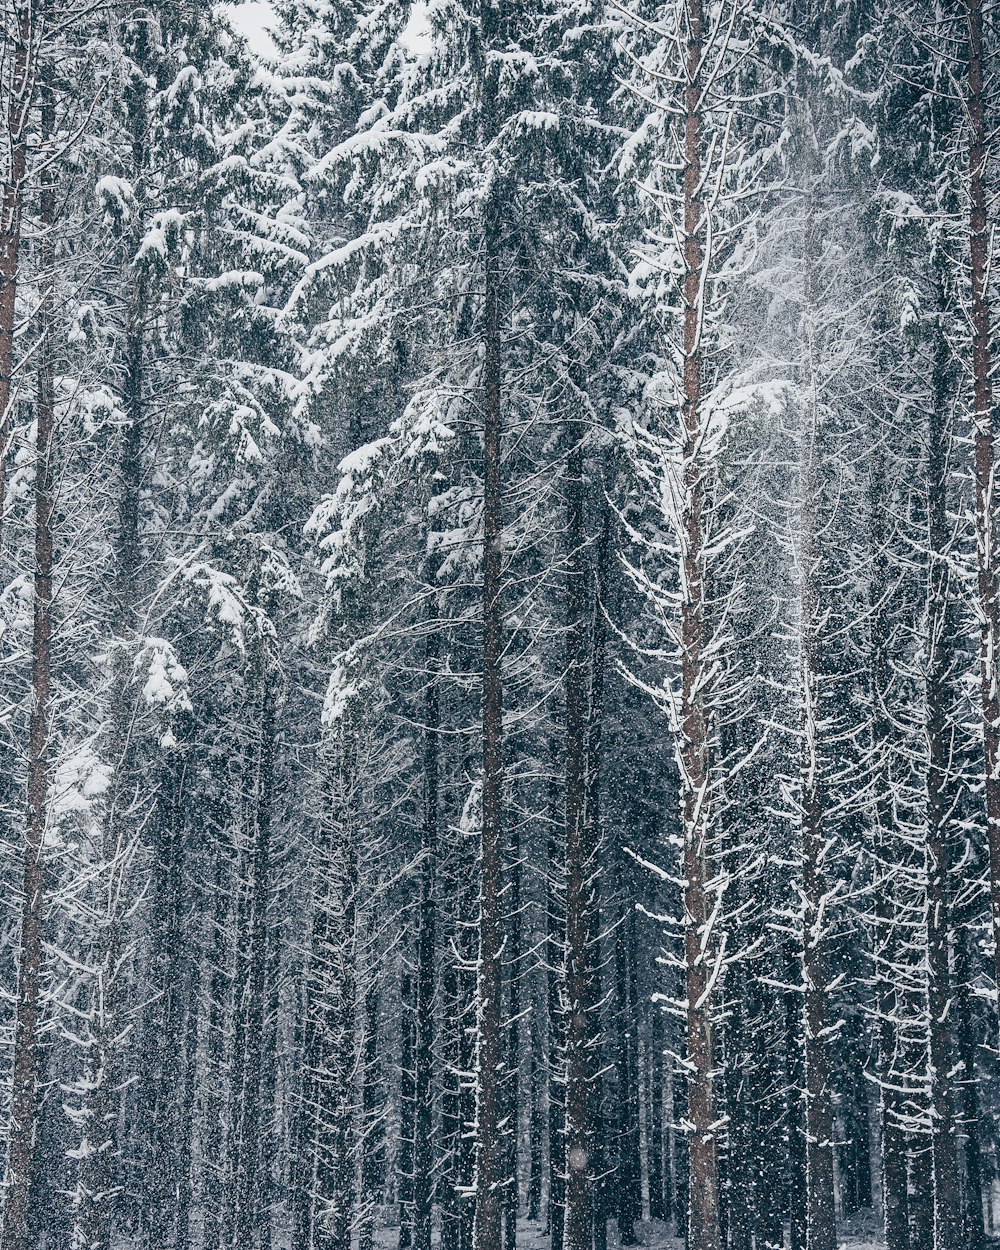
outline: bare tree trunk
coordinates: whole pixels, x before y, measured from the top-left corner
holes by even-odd
[[[53,445],[55,410],[53,356],[55,263],[54,258],[55,188],[51,169],[44,176],[40,199],[41,262],[43,290],[39,308],[36,425],[34,571],[34,596],[32,650],[32,688],[28,752],[27,830],[23,854],[23,888],[15,1013],[3,1250],[28,1250],[28,1204],[33,1176],[34,1146],[38,1114],[37,1103],[40,992],[42,979],[42,931],[44,911],[44,877],[42,859],[48,802],[53,570]],[[42,103],[41,131],[46,142],[54,131],[55,111],[52,90],[46,89]]]
[[[806,1134],[804,1107],[805,1086],[804,1063],[803,1020],[799,993],[785,990],[784,1007],[786,1106],[787,1178],[787,1204],[790,1250],[806,1250],[807,1237]],[[789,949],[785,964],[788,984],[794,984],[799,977],[798,954]]]
[[[141,274],[136,276],[126,327],[124,401],[126,419],[119,460],[112,626],[113,637],[104,750],[112,772],[102,830],[103,870],[95,912],[99,928],[96,939],[92,1037],[89,1049],[85,1123],[89,1147],[78,1159],[76,1223],[89,1250],[105,1250],[113,1244],[122,1182],[119,1129],[122,1080],[120,1048],[124,1023],[122,1018],[123,926],[127,900],[123,877],[131,862],[127,832],[130,805],[129,768],[132,744],[135,619],[142,554],[139,517],[145,399],[144,392],[146,290]]]
[[[945,425],[949,395],[948,374],[950,352],[942,331],[938,330],[932,399],[929,414],[927,484],[929,559],[925,653],[926,657],[927,821],[926,844],[929,1044],[934,1182],[935,1250],[965,1250],[958,1157],[956,1116],[952,1091],[955,1051],[951,1020],[955,1014],[951,972],[952,923],[949,882],[955,798],[948,710],[953,669],[951,640],[957,633],[950,601],[948,495],[950,432]]]
[[[647,1137],[649,1192],[649,1217],[655,1221],[668,1221],[671,1217],[671,1200],[669,1168],[669,1152],[665,1150],[663,1056],[663,1032],[662,1009],[657,1002],[647,1006],[648,1027],[647,1055],[649,1071],[649,1127]]]
[[[565,868],[564,837],[566,823],[560,821],[560,788],[557,781],[557,762],[554,749],[548,799],[549,833],[547,841],[546,918],[548,1049],[547,1075],[549,1164],[548,1230],[552,1250],[564,1250],[566,1169],[565,1101],[565,1038],[566,1030],[564,988],[565,913],[562,880]]]
[[[816,260],[818,252],[815,194],[810,186],[807,195],[804,243],[804,358],[802,368],[804,384],[810,394],[800,452],[799,511],[800,549],[801,711],[800,804],[803,891],[804,1073],[805,1080],[806,1250],[835,1250],[837,1243],[834,1186],[834,1130],[829,1049],[831,1028],[828,988],[830,979],[828,942],[826,935],[824,857],[828,849],[825,822],[826,798],[820,740],[822,717],[820,704],[821,660],[821,555],[819,549],[819,503],[822,497],[818,367],[822,336],[818,323]]]
[[[641,1163],[639,1101],[641,1094],[638,1042],[638,1022],[636,914],[634,904],[626,893],[618,920],[616,938],[616,984],[617,1022],[616,1054],[617,1066],[617,1140],[616,1213],[620,1246],[632,1246],[638,1243],[634,1225],[642,1216]],[[627,892],[632,883],[632,878],[619,858],[619,874]],[[651,1191],[651,1208],[655,1205]]]
[[[873,437],[875,462],[869,468],[868,498],[871,575],[869,579],[870,657],[870,742],[874,760],[876,792],[874,817],[875,887],[875,982],[879,1016],[877,1030],[877,1069],[880,1080],[880,1114],[884,1219],[887,1250],[907,1250],[909,1243],[905,1136],[900,1118],[900,1098],[894,1087],[897,1053],[900,991],[892,971],[898,928],[896,917],[896,879],[900,848],[892,834],[894,819],[891,797],[892,783],[888,753],[892,727],[888,705],[890,676],[889,637],[886,604],[888,577],[886,500],[887,485],[882,451]]]
[[[243,1061],[235,1101],[236,1152],[234,1162],[233,1209],[233,1246],[248,1250],[262,1234],[262,1223],[269,1217],[262,1213],[263,1136],[262,1101],[268,934],[268,901],[270,866],[270,838],[274,759],[274,694],[266,646],[262,638],[256,642],[250,678],[251,741],[247,750],[249,766],[244,775],[247,815],[249,886],[248,914],[249,932],[237,940],[245,944],[246,955],[239,963],[238,1007],[242,1026]]]
[[[321,1241],[332,1250],[350,1250],[356,1197],[355,1166],[356,1105],[354,1075],[356,1071],[358,1030],[357,955],[359,860],[357,838],[358,773],[356,720],[350,717],[339,724],[336,751],[337,788],[332,826],[332,876],[333,896],[327,901],[334,910],[335,932],[329,986],[329,1017],[331,1037],[329,1071],[333,1079],[329,1086],[328,1155],[329,1192],[325,1194],[326,1208],[320,1227]]]
[[[522,1021],[522,939],[521,894],[522,875],[520,830],[516,821],[511,823],[507,891],[509,899],[505,949],[508,979],[505,1071],[506,1087],[505,1093],[504,1164],[504,1250],[516,1250],[517,1222],[520,1208],[519,1141],[521,1084],[520,1080]]]
[[[417,1116],[414,1071],[416,1040],[416,1028],[414,998],[414,979],[407,949],[404,954],[404,962],[400,978],[400,1134],[397,1161],[397,1189],[399,1216],[398,1250],[411,1250],[413,1242],[413,1204],[415,1137]]]
[[[568,554],[565,696],[566,783],[565,792],[566,861],[566,970],[567,1010],[565,1118],[566,1122],[567,1176],[564,1238],[566,1250],[591,1250],[593,1232],[594,1143],[591,1118],[594,1020],[593,969],[593,878],[596,870],[586,814],[588,700],[586,674],[586,643],[587,573],[584,560],[585,530],[581,427],[573,421],[570,436],[573,441],[566,471]]]
[[[686,1043],[689,1137],[688,1250],[720,1250],[720,1222],[712,1017],[711,912],[706,886],[710,876],[708,841],[711,824],[709,733],[704,684],[704,655],[707,642],[704,527],[705,465],[699,453],[703,435],[701,330],[704,311],[704,266],[702,179],[702,66],[704,27],[703,0],[686,0],[687,34],[684,101],[683,248],[684,271],[683,300],[683,545],[681,645],[682,649],[681,713],[683,741],[681,750],[686,991]]]
[[[961,1070],[961,1111],[966,1136],[964,1152],[966,1187],[965,1225],[968,1250],[981,1250],[985,1241],[983,1200],[984,1174],[980,1136],[980,1089],[976,1063],[977,1039],[973,1034],[975,1017],[972,1001],[972,962],[969,951],[971,923],[963,924],[964,917],[959,917],[955,933],[955,960],[954,977],[956,996],[956,1047]]]
[[[380,1008],[379,973],[377,967],[364,995],[364,1019],[365,1023],[363,1088],[362,1092],[361,1225],[358,1238],[358,1250],[372,1250],[375,1242],[375,1217],[384,1183],[385,1092],[380,1052],[379,1017]]]
[[[502,595],[503,535],[501,437],[502,431],[499,245],[500,207],[496,191],[490,190],[485,208],[485,290],[482,381],[483,445],[483,546],[482,804],[480,871],[480,933],[477,996],[478,1026],[476,1140],[476,1208],[473,1240],[474,1250],[500,1250],[502,1235],[503,1195],[503,1150],[501,1126],[503,1083],[502,966],[503,936],[503,758]]]
[[[542,1083],[543,1064],[542,1059],[540,1019],[541,1009],[536,990],[532,983],[532,1006],[529,1019],[528,1128],[528,1160],[527,1219],[531,1222],[539,1222],[541,1214],[544,1128],[543,1124]]]
[[[417,944],[414,1081],[415,1123],[413,1169],[413,1250],[431,1250],[433,1175],[432,1129],[433,1125],[433,1069],[436,926],[436,865],[439,815],[438,752],[440,714],[438,680],[440,641],[434,616],[434,595],[429,600],[428,632],[425,645],[426,683],[424,719],[424,820]]]
[[[10,75],[5,116],[9,162],[0,198],[0,542],[6,502],[6,459],[10,435],[10,410],[13,392],[15,315],[29,140],[29,119],[37,82],[38,31],[40,6],[33,0],[21,0],[14,6],[15,45],[4,54],[9,57]]]
[[[971,290],[972,364],[974,387],[974,464],[978,575],[978,603],[981,620],[980,668],[985,774],[985,806],[989,852],[992,920],[998,984],[1000,980],[1000,691],[998,687],[997,652],[1000,645],[1000,589],[995,552],[995,449],[992,372],[993,362],[988,284],[990,251],[985,170],[987,157],[984,89],[983,0],[966,0],[968,31],[968,80],[966,106],[970,133],[969,165]]]

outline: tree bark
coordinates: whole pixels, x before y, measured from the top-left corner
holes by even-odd
[[[270,838],[274,764],[274,693],[264,639],[258,639],[251,667],[251,741],[248,748],[249,766],[244,775],[247,816],[244,824],[248,834],[250,897],[248,901],[248,933],[237,937],[247,954],[238,964],[238,1008],[241,1014],[243,1057],[234,1110],[235,1144],[233,1200],[233,1246],[243,1250],[256,1244],[267,1215],[262,1213],[263,1172],[265,1165],[262,1146],[263,1126],[261,1114],[268,954],[268,903],[270,868]]]
[[[952,926],[949,883],[955,798],[949,719],[953,663],[950,642],[958,633],[953,617],[949,569],[948,477],[950,433],[945,427],[949,390],[949,349],[940,330],[937,339],[932,400],[928,416],[927,491],[929,558],[926,625],[925,730],[927,745],[927,823],[926,842],[929,1047],[934,1185],[935,1250],[965,1250],[955,1110],[952,1092],[955,1052],[952,1030],[954,999],[951,977]]]
[[[506,945],[505,949],[508,977],[505,1071],[504,1184],[504,1245],[507,1250],[516,1250],[517,1222],[520,1206],[519,1177],[519,1157],[521,1037],[522,941],[521,898],[522,869],[520,832],[516,821],[511,823],[507,890],[509,895]]]
[[[800,552],[800,675],[801,693],[800,816],[803,892],[803,966],[804,1000],[803,1033],[805,1090],[806,1250],[835,1250],[837,1243],[834,1189],[834,1133],[830,1063],[829,952],[825,926],[826,885],[823,861],[828,848],[825,824],[826,798],[820,740],[822,717],[820,702],[821,663],[821,594],[818,508],[822,497],[818,366],[822,335],[818,325],[816,258],[818,254],[815,192],[808,188],[803,251],[805,312],[802,375],[809,395],[800,451],[799,512]]]
[[[998,686],[997,654],[1000,643],[1000,583],[996,562],[995,446],[992,378],[993,356],[988,281],[990,253],[986,177],[987,146],[983,30],[983,0],[966,0],[968,69],[966,110],[970,132],[969,169],[969,244],[971,271],[972,370],[974,387],[974,463],[978,606],[981,620],[980,681],[985,777],[984,798],[989,853],[992,924],[995,949],[996,981],[1000,985],[1000,690]]]
[[[425,647],[426,685],[424,715],[424,818],[417,946],[414,1078],[415,1124],[413,1169],[413,1250],[431,1250],[433,1179],[432,1172],[433,1072],[436,924],[436,868],[439,814],[438,753],[440,711],[438,681],[440,642],[434,618],[434,595],[429,600],[427,632]]]
[[[15,1013],[3,1250],[29,1250],[28,1205],[33,1176],[34,1148],[38,1114],[39,1020],[42,979],[42,933],[45,907],[43,857],[50,774],[49,736],[50,722],[53,571],[54,451],[55,402],[53,361],[55,254],[54,240],[56,193],[51,169],[42,178],[39,220],[42,293],[38,314],[36,437],[34,504],[34,590],[31,673],[32,688],[28,750],[27,828],[23,854],[23,874],[17,991]],[[53,92],[47,87],[42,98],[41,132],[44,145],[51,137],[56,123]]]
[[[499,1250],[502,1238],[503,1208],[503,1148],[501,1129],[503,1086],[502,966],[503,935],[503,798],[504,776],[503,739],[503,527],[501,441],[503,421],[501,392],[502,360],[498,250],[501,208],[495,188],[490,189],[484,211],[484,279],[482,395],[483,431],[483,545],[482,790],[479,953],[477,994],[476,1131],[476,1208],[473,1239],[474,1250]]]
[[[711,910],[706,886],[710,876],[708,840],[711,823],[709,732],[704,684],[704,655],[707,642],[704,527],[705,467],[700,452],[703,430],[701,327],[704,313],[704,266],[702,182],[702,66],[704,27],[703,0],[685,0],[687,34],[684,101],[683,246],[683,493],[682,616],[681,625],[682,671],[681,710],[683,740],[681,749],[686,993],[686,1044],[689,1135],[688,1250],[720,1250],[720,1224],[712,1014],[712,943],[709,928]]]
[[[564,841],[565,823],[560,821],[557,762],[554,749],[549,790],[549,835],[547,841],[546,906],[547,931],[546,938],[548,1040],[547,1086],[549,1123],[549,1176],[548,1229],[552,1250],[564,1250],[566,1161],[565,1106],[565,1046],[566,1022],[564,977],[565,917],[563,878],[565,867]]]
[[[567,1172],[564,1238],[566,1250],[591,1250],[594,1218],[592,1195],[594,1185],[592,1111],[594,1013],[593,974],[593,881],[596,865],[586,814],[588,704],[586,674],[586,643],[587,574],[584,555],[586,542],[581,427],[573,421],[570,434],[573,444],[568,457],[566,491],[568,552],[566,649],[564,688],[565,694],[566,980],[568,1025],[566,1039],[566,1084],[565,1099]]]
[[[868,498],[871,576],[869,582],[870,654],[869,658],[870,712],[870,741],[874,759],[876,792],[873,840],[875,848],[875,979],[878,1008],[877,1045],[882,1155],[882,1187],[887,1250],[906,1250],[909,1245],[906,1146],[901,1120],[900,1098],[895,1087],[900,991],[892,972],[898,939],[895,890],[901,847],[891,833],[895,824],[891,798],[892,781],[888,753],[891,736],[889,628],[886,602],[888,579],[886,500],[887,484],[881,449],[877,449],[869,471]]]
[[[5,119],[10,163],[0,196],[0,545],[6,502],[6,461],[9,443],[15,355],[14,340],[17,290],[22,239],[22,228],[29,142],[29,122],[37,81],[38,30],[41,6],[31,0],[21,0],[15,6],[16,17],[13,24],[16,34],[13,48],[7,50],[10,66],[10,82]]]

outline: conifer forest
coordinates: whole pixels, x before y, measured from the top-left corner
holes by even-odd
[[[0,1250],[986,1250],[1000,1236],[1000,0],[0,0]]]

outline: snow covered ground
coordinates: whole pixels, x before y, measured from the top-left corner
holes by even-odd
[[[682,1250],[683,1243],[682,1239],[674,1237],[669,1227],[661,1222],[653,1221],[636,1225],[640,1250]],[[869,1230],[862,1226],[848,1230],[840,1245],[840,1250],[885,1250],[885,1242]],[[519,1223],[518,1244],[519,1250],[549,1250],[549,1240],[544,1231],[544,1226],[521,1219]],[[398,1237],[398,1228],[383,1228],[377,1237],[379,1250],[395,1250]],[[608,1229],[608,1250],[621,1250],[614,1222],[610,1221]]]

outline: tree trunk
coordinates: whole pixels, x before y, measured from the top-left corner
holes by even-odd
[[[887,1250],[907,1250],[909,1243],[905,1136],[901,1121],[901,1099],[895,1088],[901,991],[892,972],[899,937],[896,913],[896,879],[902,849],[892,832],[895,822],[891,796],[892,782],[888,753],[891,736],[890,693],[890,645],[886,598],[888,581],[886,494],[888,488],[881,449],[876,449],[869,471],[868,496],[871,577],[869,581],[870,657],[870,742],[874,760],[876,793],[874,818],[875,880],[875,979],[878,1008],[877,1044],[882,1154],[882,1186]]]
[[[16,18],[12,24],[16,34],[14,46],[5,53],[10,65],[10,81],[5,120],[9,165],[0,197],[0,545],[6,502],[6,463],[10,434],[13,387],[16,300],[22,237],[22,227],[29,141],[29,121],[37,80],[38,28],[42,7],[33,0],[21,0],[15,6]]]
[[[805,1079],[806,1250],[835,1250],[837,1242],[834,1189],[834,1132],[829,1048],[832,1024],[828,1000],[829,956],[825,917],[826,889],[823,861],[828,848],[825,824],[826,800],[819,738],[823,718],[820,706],[821,656],[821,567],[818,508],[822,494],[817,365],[822,335],[818,326],[816,259],[818,252],[815,193],[808,190],[803,254],[805,302],[803,380],[810,393],[800,451],[799,514],[801,584],[800,588],[801,652],[800,663],[802,744],[800,762],[801,845],[803,888],[804,1075]]]
[[[414,1063],[416,1043],[416,1025],[413,999],[414,993],[414,980],[409,964],[405,963],[401,974],[400,1005],[402,1012],[400,1046],[400,1136],[397,1160],[397,1186],[399,1213],[399,1229],[398,1250],[411,1250],[413,1242],[413,1203],[415,1139],[417,1112],[415,1094]]]
[[[978,604],[981,621],[980,669],[985,778],[984,798],[989,852],[992,923],[995,949],[996,981],[1000,985],[1000,692],[998,688],[997,653],[1000,642],[1000,589],[995,552],[995,447],[993,403],[991,319],[988,286],[990,251],[986,182],[987,142],[984,90],[983,0],[966,0],[968,31],[968,78],[966,108],[970,133],[969,169],[971,290],[972,368],[974,387],[974,461]]]
[[[686,1044],[689,1135],[688,1250],[720,1250],[720,1225],[712,1015],[712,944],[709,926],[711,911],[706,885],[710,877],[708,840],[711,826],[710,749],[704,682],[704,655],[707,640],[704,531],[705,467],[700,453],[703,429],[701,322],[703,317],[705,253],[702,238],[702,111],[703,0],[686,0],[687,33],[684,100],[683,249],[683,428],[683,547],[681,644],[682,650],[681,712],[683,741],[681,748],[686,995]]]
[[[586,642],[587,574],[583,555],[586,543],[581,428],[575,421],[569,434],[574,443],[568,458],[566,487],[568,555],[565,694],[566,966],[567,1014],[565,1102],[567,1166],[565,1221],[565,1250],[591,1250],[594,1218],[592,1195],[594,1183],[592,1113],[593,1056],[595,1028],[593,953],[593,894],[596,865],[586,813],[588,704],[586,676]]]
[[[563,884],[565,865],[564,842],[565,824],[560,822],[559,804],[560,794],[557,779],[557,762],[554,749],[549,790],[549,835],[547,841],[546,906],[547,930],[546,938],[548,1041],[547,1085],[549,1122],[549,1180],[548,1229],[552,1250],[564,1250],[566,1141],[565,1128],[565,1047],[566,1019],[563,977],[565,937],[565,914]]]
[[[507,1084],[505,1092],[504,1163],[504,1250],[516,1250],[517,1222],[520,1201],[519,1184],[519,1157],[521,1034],[522,934],[521,911],[521,847],[519,827],[516,821],[511,824],[510,838],[508,925],[505,954],[508,970],[508,983],[505,1074]]]
[[[82,1242],[91,1250],[106,1250],[113,1245],[122,1182],[120,1144],[118,1138],[122,1081],[120,1046],[125,1024],[122,979],[124,911],[128,897],[121,875],[130,858],[124,851],[129,841],[125,831],[132,797],[129,783],[134,721],[133,685],[138,587],[142,556],[139,515],[144,417],[144,388],[146,291],[140,275],[131,294],[126,331],[124,401],[126,417],[119,460],[112,628],[113,632],[104,753],[112,771],[102,827],[102,874],[95,903],[98,927],[95,943],[95,979],[84,1107],[88,1149],[81,1153],[77,1167],[76,1222]]]
[[[647,1142],[649,1189],[649,1216],[652,1221],[666,1221],[670,1219],[669,1154],[664,1148],[664,1124],[663,1033],[662,1010],[658,1003],[647,1006],[648,1025],[649,1108]]]
[[[433,1127],[433,1073],[436,925],[436,867],[439,812],[438,778],[439,704],[438,677],[440,642],[434,619],[434,595],[429,600],[428,632],[425,645],[426,683],[424,718],[424,818],[417,946],[414,1081],[415,1123],[413,1163],[413,1250],[431,1250],[433,1175],[432,1131]]]
[[[955,800],[949,720],[953,663],[951,641],[958,633],[950,601],[948,491],[950,432],[945,427],[949,393],[948,374],[950,353],[944,335],[938,331],[933,393],[929,412],[927,482],[929,557],[926,624],[925,731],[927,743],[927,827],[926,838],[929,1049],[934,1185],[935,1250],[965,1250],[955,1112],[952,1090],[955,1051],[951,1028],[954,1008],[951,974],[951,943],[952,931],[949,883]]]
[[[980,1088],[976,1062],[978,1040],[974,1034],[975,1014],[973,1007],[973,976],[971,954],[969,950],[971,923],[963,924],[967,917],[958,917],[956,927],[954,980],[956,996],[956,1022],[955,1029],[956,1047],[961,1068],[961,1111],[966,1135],[964,1153],[966,1188],[965,1224],[968,1250],[982,1250],[985,1240],[984,1211],[983,1207],[984,1171],[982,1160],[980,1113]]]
[[[532,985],[533,999],[529,1022],[530,1038],[529,1042],[528,1111],[528,1166],[527,1217],[529,1221],[537,1223],[541,1217],[544,1125],[543,1120],[542,1089],[543,1062],[542,1051],[542,1033],[539,1020],[541,1009],[536,992]]]
[[[503,1203],[503,1148],[501,1124],[503,1085],[502,965],[504,928],[502,908],[504,832],[503,807],[503,608],[502,604],[503,542],[501,437],[502,433],[501,380],[500,278],[498,256],[501,206],[495,189],[490,190],[484,212],[484,284],[482,394],[483,432],[483,551],[482,788],[479,955],[477,992],[476,1123],[476,1208],[473,1241],[475,1250],[498,1250],[502,1243]]]
[[[375,1242],[375,1217],[384,1186],[384,1135],[385,1088],[381,1068],[379,1023],[380,1001],[379,986],[380,976],[377,967],[364,995],[364,1013],[365,1029],[363,1053],[364,1059],[362,1100],[361,1223],[358,1241],[359,1250],[373,1250]]]
[[[784,996],[786,1108],[787,1198],[790,1250],[806,1250],[807,1208],[806,1163],[806,1131],[804,1111],[805,1083],[803,1029],[803,1016],[799,994],[788,989]],[[795,983],[800,973],[795,956],[790,951],[786,963],[786,974],[789,986]]]
[[[44,912],[44,876],[42,860],[48,802],[53,572],[53,511],[54,489],[53,442],[55,415],[53,356],[55,256],[54,241],[56,194],[52,169],[44,174],[40,196],[41,268],[42,293],[38,313],[36,440],[34,503],[34,592],[31,672],[32,690],[28,750],[27,828],[23,854],[23,886],[14,1031],[3,1250],[28,1250],[28,1202],[32,1182],[37,1115],[39,1017],[42,976],[42,932]],[[46,87],[42,102],[41,133],[46,143],[54,132],[55,112],[53,92]]]
[[[270,837],[274,763],[274,693],[265,645],[263,638],[256,643],[251,675],[251,741],[248,748],[249,766],[244,775],[247,816],[250,892],[248,903],[248,934],[237,939],[247,952],[239,965],[238,1006],[241,1015],[243,1055],[234,1116],[236,1153],[234,1160],[233,1211],[234,1249],[247,1250],[257,1243],[263,1222],[269,1217],[262,1212],[262,1177],[265,1164],[262,1147],[263,1127],[261,1116],[268,938],[268,902],[270,867]]]

